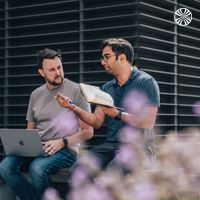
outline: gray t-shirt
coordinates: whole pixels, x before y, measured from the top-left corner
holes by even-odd
[[[78,116],[72,111],[66,108],[60,106],[54,96],[59,92],[70,98],[72,101],[74,103],[83,109],[87,111],[91,111],[90,105],[87,102],[85,98],[82,94],[78,84],[74,82],[64,78],[63,84],[59,87],[52,90],[48,89],[46,83],[32,92],[29,103],[26,119],[27,121],[36,122],[36,127],[38,130],[42,141],[49,141],[47,140],[62,138],[73,134],[79,130],[79,123]]]

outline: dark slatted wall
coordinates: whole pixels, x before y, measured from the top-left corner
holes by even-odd
[[[7,33],[6,38],[7,45],[6,49],[7,55],[6,53],[7,64],[5,67],[6,83],[5,87],[7,100],[6,105],[5,123],[4,126],[11,128],[16,127],[21,128],[25,127],[25,115],[30,92],[44,82],[39,76],[36,69],[36,52],[41,49],[47,47],[55,49],[61,48],[64,59],[65,70],[69,77],[75,81],[79,81],[79,1],[53,1],[25,1],[17,0],[15,1],[7,1],[6,8],[7,15],[6,24]]]
[[[5,57],[5,9],[5,5],[3,0],[0,0],[0,127],[3,127],[4,125],[4,75]],[[0,146],[0,160],[2,156],[2,146]]]
[[[176,101],[177,93],[176,91],[177,83],[176,79],[177,75],[177,68],[175,59],[177,53],[174,48],[177,44],[175,40],[174,23],[173,19],[174,11],[174,4],[170,1],[152,1],[144,0],[139,2],[139,14],[138,19],[139,31],[138,54],[138,66],[150,74],[155,77],[158,82],[160,88],[161,98],[161,105],[159,111],[157,125],[159,127],[166,130],[169,129],[175,129],[178,125],[176,121],[177,115],[176,108],[177,110],[177,99]]]
[[[196,0],[162,0],[117,0],[113,1],[109,0],[45,0],[41,1],[31,0],[0,0],[0,89],[0,126],[11,128],[25,128],[26,123],[25,118],[29,96],[32,90],[45,82],[37,73],[35,65],[36,63],[36,52],[41,49],[47,47],[55,49],[61,49],[63,57],[63,63],[66,77],[77,82],[84,82],[100,86],[106,81],[111,79],[111,76],[107,75],[100,64],[100,44],[101,40],[109,37],[122,37],[129,40],[133,45],[135,49],[135,64],[140,68],[154,76],[158,82],[161,93],[161,104],[156,125],[160,133],[164,133],[168,130],[177,130],[189,126],[199,126],[199,122],[197,117],[192,111],[193,103],[200,99],[200,75],[199,57],[200,41],[199,37],[200,31],[200,3]],[[177,26],[174,22],[174,12],[181,7],[186,7],[191,10],[193,16],[193,20],[189,26],[185,27]],[[104,127],[97,131],[95,141],[99,142],[103,139],[104,131]]]
[[[179,128],[198,126],[199,128],[200,121],[198,117],[192,112],[192,108],[194,103],[200,100],[200,36],[200,1],[193,1],[181,0],[177,6],[190,9],[193,15],[193,19],[190,25],[185,27],[177,26],[177,40],[178,44],[177,49],[177,74],[178,72],[177,80],[178,84],[177,89],[178,97],[177,95],[178,105],[177,111],[178,115],[178,119],[177,120]]]

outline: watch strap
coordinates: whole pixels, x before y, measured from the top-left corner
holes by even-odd
[[[63,140],[64,146],[64,147],[68,147],[68,139],[66,138],[61,139]]]
[[[115,117],[116,120],[121,120],[122,115],[122,111],[120,110],[118,110],[118,113]]]

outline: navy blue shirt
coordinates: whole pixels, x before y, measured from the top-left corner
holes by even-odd
[[[112,80],[107,82],[103,85],[101,89],[111,95],[114,101],[114,105],[117,107],[123,107],[123,103],[124,97],[126,97],[128,93],[134,91],[134,90],[138,91],[142,91],[143,93],[147,95],[148,99],[151,104],[159,107],[160,103],[160,99],[159,88],[157,83],[153,77],[146,73],[140,70],[135,66],[134,66],[133,70],[129,78],[125,83],[124,85],[120,86],[117,82],[116,78],[112,79]],[[116,120],[116,119],[112,117],[106,116],[105,122],[107,129],[107,135],[106,142],[113,143],[118,143],[119,141],[119,130],[126,125],[126,123],[122,121]]]

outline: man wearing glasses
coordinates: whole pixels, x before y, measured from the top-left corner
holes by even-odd
[[[87,112],[75,105],[71,104],[69,98],[61,94],[57,94],[57,99],[60,105],[68,108],[74,111],[83,121],[96,128],[101,127],[105,123],[107,130],[106,139],[104,143],[90,150],[101,160],[102,168],[107,166],[115,157],[116,153],[119,148],[119,138],[120,130],[127,125],[143,131],[143,133],[148,135],[148,142],[145,141],[145,149],[151,154],[153,154],[153,150],[152,146],[153,142],[153,133],[152,131],[155,124],[158,108],[160,103],[159,88],[154,78],[148,74],[140,70],[131,63],[133,63],[134,51],[132,45],[126,40],[119,38],[110,38],[102,42],[101,51],[102,56],[101,59],[101,63],[105,69],[106,72],[114,76],[112,80],[105,83],[101,89],[113,96],[115,107],[96,106],[94,113]],[[142,93],[147,97],[148,103],[146,103],[140,111],[142,114],[135,112],[131,109],[122,111],[117,109],[117,107],[125,108],[124,102],[126,101],[126,97],[134,91],[138,91]],[[133,104],[137,101],[128,99],[129,108],[132,103],[132,107],[137,106]],[[139,97],[138,101],[140,101]]]

